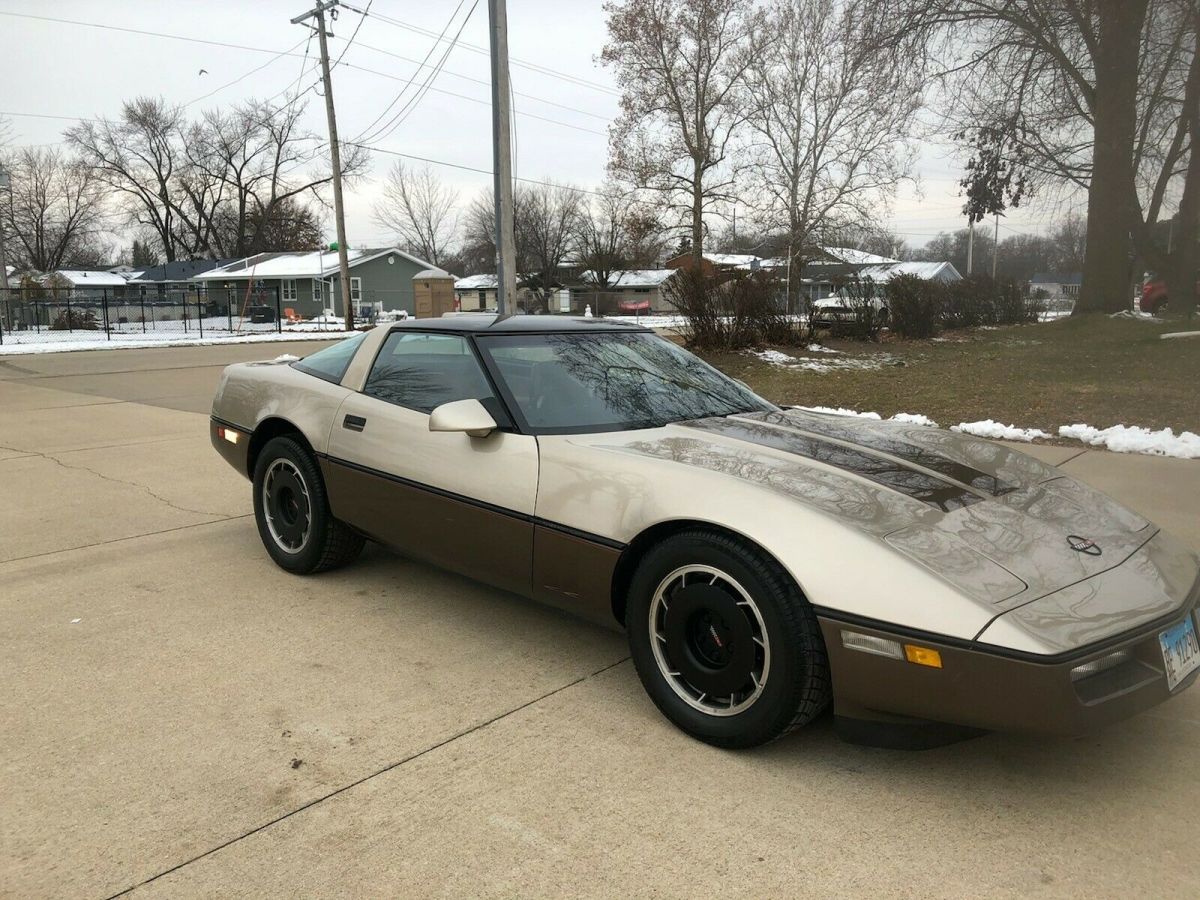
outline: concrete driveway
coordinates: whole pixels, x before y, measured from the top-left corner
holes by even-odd
[[[1055,741],[996,735],[917,755],[840,744],[827,720],[756,752],[726,753],[688,739],[663,720],[641,691],[621,637],[373,548],[352,568],[303,580],[271,566],[253,528],[248,487],[207,445],[207,410],[220,367],[232,361],[275,355],[275,347],[209,347],[0,358],[0,801],[0,894],[16,897],[201,896],[831,896],[1195,896],[1200,882],[1200,787],[1195,761],[1200,732],[1200,689],[1088,739]],[[1045,447],[1031,451],[1094,483],[1200,548],[1200,463]]]

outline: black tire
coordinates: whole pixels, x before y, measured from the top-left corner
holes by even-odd
[[[662,713],[683,731],[702,741],[723,748],[749,748],[774,740],[813,720],[831,701],[831,682],[826,651],[814,611],[779,563],[746,543],[714,530],[698,528],[676,534],[652,548],[641,560],[632,580],[626,613],[626,625],[633,661],[647,693]],[[761,648],[750,665],[752,671],[769,659],[769,670],[746,684],[756,686],[746,694],[750,704],[736,713],[708,712],[691,704],[708,697],[686,679],[672,678],[663,669],[695,672],[697,678],[712,677],[719,683],[726,673],[740,679],[737,661],[749,659],[739,651],[747,636]],[[712,585],[704,585],[705,576],[684,595],[685,582],[676,582],[675,593],[665,593],[663,599],[676,604],[675,622],[666,602],[655,603],[656,592],[681,570],[705,566],[729,577],[728,584],[715,575]],[[708,642],[709,651],[725,654],[726,663],[712,663],[695,641]],[[711,591],[715,587],[733,597],[731,607]],[[749,625],[721,617],[741,611]],[[735,689],[729,695],[730,710],[742,704]],[[753,600],[749,606],[739,599],[738,586]],[[655,607],[656,624],[651,626],[651,607]],[[724,643],[718,637],[718,630],[727,637]]]
[[[304,446],[291,437],[276,437],[268,442],[257,458],[253,479],[253,497],[255,517],[261,540],[274,562],[287,571],[297,574],[311,574],[335,568],[353,561],[363,549],[364,538],[332,515],[329,508],[324,482],[316,462]],[[265,491],[268,473],[272,473],[270,491]]]

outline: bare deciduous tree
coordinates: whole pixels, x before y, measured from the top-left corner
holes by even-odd
[[[615,177],[658,194],[669,210],[678,215],[691,235],[691,253],[698,262],[703,253],[705,215],[730,198],[731,174],[729,162],[735,135],[747,114],[744,92],[746,71],[753,60],[762,18],[753,0],[615,0],[605,4],[609,36],[600,60],[614,68],[621,91],[621,113],[610,129],[610,170]]]
[[[749,78],[752,114],[749,122],[755,134],[754,179],[762,202],[761,217],[765,228],[786,233],[790,256],[797,271],[830,229],[870,224],[912,170],[913,154],[909,143],[914,117],[922,102],[922,65],[913,57],[910,41],[889,41],[868,14],[869,4],[855,0],[777,0],[769,10],[766,28],[771,37],[751,65]],[[793,302],[800,289],[799,278],[792,280]]]
[[[1187,83],[1200,74],[1195,63],[1197,14],[1194,0],[899,0],[902,14],[894,17],[901,32],[926,28],[941,36],[955,94],[945,108],[955,110],[956,126],[996,128],[1027,157],[1033,184],[1070,185],[1088,192],[1087,251],[1078,311],[1121,309],[1128,306],[1134,261],[1155,255],[1150,236],[1166,197],[1185,176],[1191,123],[1200,113],[1200,92],[1188,98]]]
[[[515,236],[518,270],[524,276],[527,286],[534,291],[543,313],[549,311],[549,300],[562,275],[561,269],[575,251],[575,241],[582,204],[580,191],[568,184],[547,183],[543,185],[521,185],[514,194]]]
[[[125,104],[120,119],[81,123],[66,132],[67,138],[100,181],[121,198],[130,224],[152,232],[168,260],[198,256],[243,256],[273,248],[267,238],[289,232],[281,216],[301,217],[300,234],[308,230],[317,217],[300,202],[306,194],[319,202],[332,177],[319,139],[299,125],[303,108],[295,105],[275,106],[251,100],[225,113],[211,112],[189,124],[181,107],[167,105],[162,99],[139,98]],[[352,179],[364,170],[367,156],[360,148],[348,148],[342,154],[343,178]]]
[[[663,246],[662,229],[653,214],[630,193],[610,184],[603,187],[598,196],[581,202],[576,235],[577,256],[581,267],[591,272],[596,286],[602,290],[607,289],[619,271],[631,268],[649,267],[657,257]]]
[[[104,213],[102,188],[88,167],[68,158],[59,149],[28,147],[6,157],[0,165],[11,174],[11,189],[0,195],[3,226],[10,239],[9,247],[18,266],[45,272],[71,265],[87,264],[104,255],[105,250],[100,239]]]
[[[435,266],[444,266],[455,241],[458,224],[457,193],[442,183],[427,164],[419,169],[407,169],[402,162],[397,161],[390,170],[382,190],[382,199],[375,204],[373,211],[375,221],[381,226],[395,232],[401,244]]]

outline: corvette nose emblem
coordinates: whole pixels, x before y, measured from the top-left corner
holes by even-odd
[[[1076,535],[1067,535],[1067,541],[1071,549],[1077,552],[1084,553],[1088,555],[1097,556],[1101,555],[1102,550],[1096,542],[1090,539]]]

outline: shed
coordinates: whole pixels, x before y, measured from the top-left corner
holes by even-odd
[[[416,318],[440,317],[445,313],[454,311],[456,306],[455,289],[455,276],[439,268],[429,268],[418,272],[413,277],[414,309]]]

